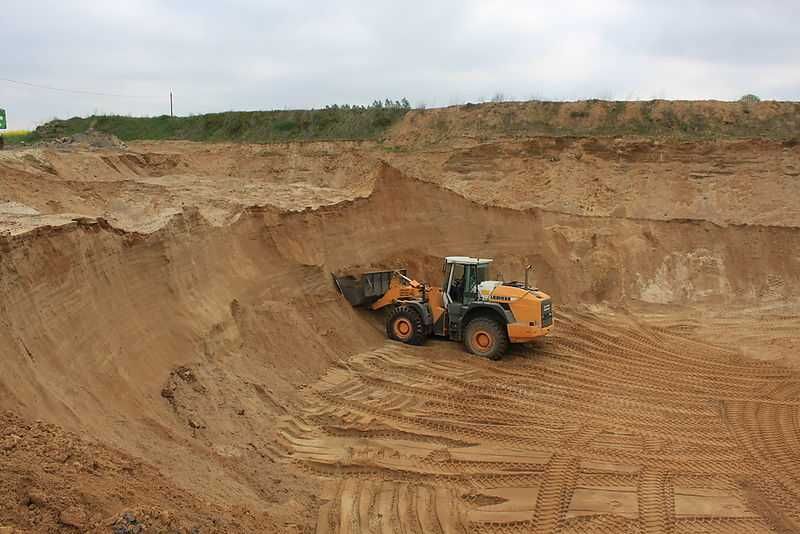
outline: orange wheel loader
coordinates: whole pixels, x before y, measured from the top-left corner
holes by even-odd
[[[432,334],[463,342],[469,352],[492,359],[499,359],[508,348],[509,343],[525,343],[548,334],[553,327],[553,310],[550,296],[536,288],[528,286],[528,265],[524,282],[504,282],[490,279],[491,259],[451,256],[444,259],[444,282],[441,287],[433,287],[409,278],[404,269],[363,273],[359,276],[334,277],[337,288],[353,306],[368,306],[374,310],[387,309],[386,331],[389,338],[409,344],[420,345]]]

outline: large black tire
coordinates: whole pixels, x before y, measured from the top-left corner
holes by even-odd
[[[387,336],[391,339],[413,345],[419,345],[423,344],[427,336],[425,325],[419,313],[412,307],[405,305],[396,305],[390,312],[387,318],[386,325]]]
[[[478,317],[469,321],[464,331],[464,343],[468,351],[476,355],[488,358],[492,360],[499,360],[507,350],[509,345],[509,340],[505,327],[497,321],[487,317]]]

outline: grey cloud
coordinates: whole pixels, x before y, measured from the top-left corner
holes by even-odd
[[[13,3],[4,15],[6,49],[0,77],[68,88],[156,97],[131,99],[77,95],[19,87],[0,82],[0,106],[9,110],[10,127],[28,127],[50,118],[94,113],[159,114],[167,111],[167,93],[174,88],[179,113],[196,113],[220,110],[323,106],[329,103],[368,103],[376,98],[407,98],[413,102],[442,105],[491,97],[497,91],[516,98],[735,98],[748,91],[766,98],[797,99],[800,85],[800,42],[793,2],[765,1],[660,2],[640,0],[537,2],[523,0],[408,2],[342,0],[293,2],[242,0],[228,2],[140,0],[133,2],[31,0]]]
[[[674,57],[687,58],[731,65],[749,64],[753,65],[780,64],[793,60],[800,52],[800,16],[796,2],[765,1],[761,2],[711,2],[655,2],[651,4],[637,4],[629,15],[609,28],[609,39],[617,34],[619,42],[628,48],[641,50],[656,57]]]

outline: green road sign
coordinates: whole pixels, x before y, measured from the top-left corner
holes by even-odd
[[[5,129],[7,128],[6,121],[6,113],[4,109],[0,109],[0,129]]]

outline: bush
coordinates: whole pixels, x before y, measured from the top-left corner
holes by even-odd
[[[293,140],[335,139],[375,139],[383,135],[387,129],[400,120],[411,108],[409,101],[404,98],[400,100],[376,100],[369,106],[333,105],[314,110],[259,111],[253,112],[226,112],[184,117],[146,117],[94,116],[86,118],[75,117],[67,120],[53,120],[37,128],[36,135],[44,139],[67,136],[86,131],[90,127],[115,135],[123,140],[147,140],[180,139],[199,141],[222,141],[269,142]]]
[[[749,104],[754,103],[760,102],[761,100],[757,95],[751,94],[746,94],[739,99],[740,102]]]

